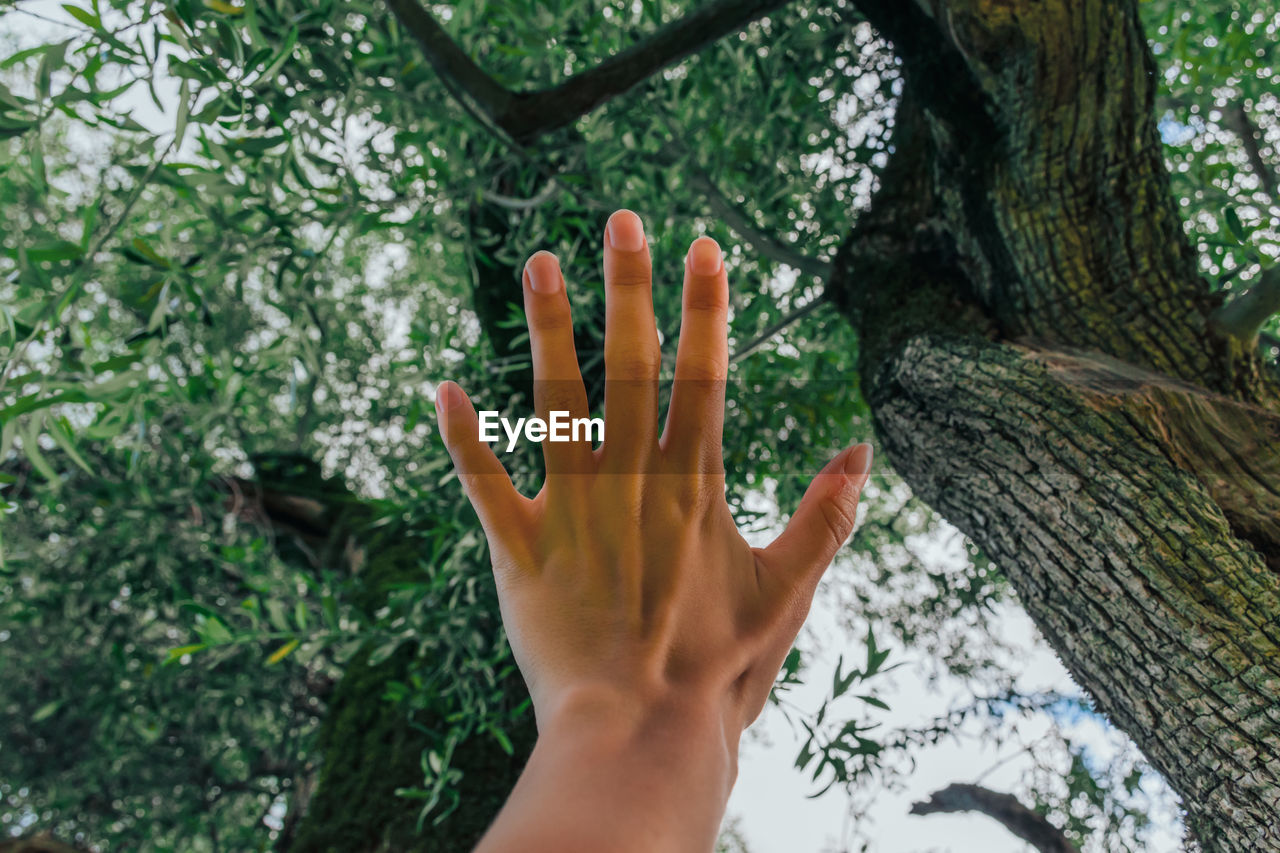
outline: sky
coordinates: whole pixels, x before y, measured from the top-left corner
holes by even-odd
[[[1029,727],[1024,738],[998,749],[975,739],[938,745],[917,753],[918,766],[902,789],[877,793],[869,818],[855,825],[849,817],[849,802],[839,787],[816,799],[807,798],[817,787],[793,766],[801,742],[781,712],[770,706],[749,732],[741,748],[739,776],[725,816],[744,834],[750,853],[823,853],[848,849],[841,845],[855,828],[878,851],[1017,853],[1031,850],[993,820],[974,814],[909,816],[910,804],[953,782],[977,782],[999,791],[1014,791],[1030,761],[1025,744],[1035,739],[1035,726]],[[795,691],[791,699],[803,707],[816,707],[822,699],[839,653],[859,660],[863,652],[862,636],[851,636],[839,627],[834,579],[821,588],[803,636],[807,657],[811,679]],[[923,722],[945,712],[962,693],[959,680],[944,678],[930,683],[922,656],[895,650],[889,661],[907,663],[891,678],[891,687],[877,694],[892,708],[888,716],[894,726]],[[1022,651],[1017,657],[1019,685],[1025,689],[1079,693],[1067,673],[1017,604],[1007,604],[995,619],[999,632]],[[18,6],[40,17],[12,12],[0,18],[0,38],[17,38],[23,48],[71,33],[52,21],[71,21],[58,2],[27,0]],[[133,90],[133,119],[152,129],[173,128],[178,83],[170,79],[156,87],[163,111],[138,87]],[[1172,815],[1160,815],[1161,831],[1149,849],[1154,853],[1179,849],[1176,825]],[[1080,733],[1100,750],[1108,748],[1106,734],[1096,722],[1084,721]],[[944,560],[942,543],[936,542],[933,556]]]

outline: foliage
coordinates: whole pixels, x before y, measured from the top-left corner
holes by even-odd
[[[0,476],[5,514],[0,533],[0,726],[0,821],[123,849],[265,849],[321,830],[296,825],[311,792],[333,804],[362,792],[424,832],[462,807],[459,753],[479,743],[518,754],[529,715],[498,625],[484,547],[431,424],[431,398],[440,379],[455,378],[486,407],[518,412],[529,407],[517,270],[534,249],[556,250],[569,282],[582,363],[599,401],[603,304],[596,241],[606,215],[620,205],[642,212],[653,245],[658,323],[666,342],[677,334],[679,294],[668,277],[697,233],[713,235],[729,253],[735,351],[724,442],[731,502],[745,528],[767,532],[832,452],[871,430],[854,369],[858,341],[822,306],[762,342],[759,335],[821,295],[821,283],[786,261],[830,258],[884,166],[898,80],[896,59],[845,1],[792,4],[678,64],[529,148],[510,147],[458,102],[380,2],[80,0],[64,5],[23,0],[5,5],[0,85]],[[968,724],[946,714],[932,733],[889,731],[874,693],[841,695],[880,672],[883,654],[866,625],[971,686],[974,708],[1016,699],[991,621],[1011,596],[998,570],[958,534],[945,557],[925,546],[950,532],[886,469],[876,474],[864,524],[829,585],[848,609],[862,668],[836,670],[832,694],[817,712],[789,709],[810,728],[798,763],[856,792],[888,779],[888,763]],[[1233,288],[1276,259],[1276,198],[1268,196],[1224,107],[1241,103],[1256,126],[1263,163],[1278,162],[1274,5],[1143,3],[1160,67],[1171,178],[1209,274]],[[436,7],[451,34],[503,85],[550,87],[693,8],[693,2],[503,2]],[[1090,815],[1113,814],[1135,790],[1084,759],[1054,771],[1067,787],[1027,783],[1052,816],[1100,839],[1136,832],[1109,819],[1077,822],[1076,792]],[[401,737],[395,772],[339,780],[317,768],[359,765],[365,757],[352,720]],[[538,489],[540,462],[527,448],[505,460],[526,493]],[[742,212],[738,234],[713,213],[712,194]],[[781,676],[779,698],[802,673],[798,649]],[[972,736],[997,738],[1000,717],[988,714]],[[1077,755],[1065,734],[1052,739],[1054,755]]]
[[[1280,6],[1273,2],[1253,3],[1224,2],[1188,4],[1158,0],[1146,0],[1142,9],[1162,75],[1158,101],[1172,184],[1206,273],[1227,292],[1245,289],[1259,272],[1280,262],[1280,106]],[[1269,325],[1273,355],[1280,355],[1280,325],[1274,316]]]

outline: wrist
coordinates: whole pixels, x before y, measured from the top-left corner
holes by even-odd
[[[633,760],[641,770],[646,763],[660,770],[681,773],[700,771],[703,784],[722,785],[725,800],[736,778],[738,752],[742,731],[740,721],[728,704],[680,690],[668,690],[647,695],[620,691],[608,686],[591,685],[569,689],[538,710],[539,743],[575,743],[582,751],[619,760]]]
[[[592,853],[603,850],[631,853],[703,853],[712,849],[737,771],[737,749],[742,730],[717,702],[696,701],[686,692],[643,697],[597,684],[542,697],[537,706],[539,737],[529,761],[502,814],[476,851],[500,853]]]
[[[535,710],[540,727],[545,723],[549,727],[571,725],[619,731],[642,730],[657,726],[674,735],[684,731],[703,735],[711,728],[723,728],[726,733],[732,732],[734,744],[740,738],[743,728],[736,712],[728,698],[706,695],[687,688],[668,687],[645,690],[618,687],[607,683],[581,684],[564,690],[536,705]]]

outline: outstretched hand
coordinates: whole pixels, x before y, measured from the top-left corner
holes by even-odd
[[[606,296],[604,441],[597,450],[587,440],[543,444],[546,483],[533,499],[518,493],[488,444],[480,440],[477,414],[462,389],[449,381],[439,387],[436,402],[445,444],[488,538],[504,626],[532,698],[542,745],[549,732],[586,732],[603,751],[643,737],[658,762],[667,738],[679,754],[694,756],[685,739],[715,744],[708,762],[727,761],[714,786],[726,796],[735,774],[738,737],[763,709],[780,667],[806,616],[819,578],[853,529],[857,504],[872,459],[866,444],[843,450],[815,477],[785,531],[767,548],[752,548],[739,533],[725,498],[721,445],[727,365],[728,280],[718,244],[706,236],[693,241],[685,261],[682,318],[671,398],[664,429],[659,433],[658,389],[661,357],[652,304],[652,263],[640,218],[622,209],[609,219],[604,240],[604,279]],[[544,421],[554,410],[585,419],[589,405],[577,362],[565,284],[555,255],[542,250],[530,258],[523,273],[523,292],[533,358],[535,408]],[[657,837],[647,849],[708,849],[706,838],[687,846],[687,834],[669,846]],[[688,833],[714,836],[715,822],[688,816]],[[487,840],[499,850],[503,823],[520,800],[515,795]],[[549,844],[592,837],[548,838]]]

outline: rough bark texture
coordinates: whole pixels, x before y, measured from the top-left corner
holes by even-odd
[[[998,560],[1042,631],[1103,712],[1132,737],[1184,798],[1190,831],[1210,851],[1280,850],[1280,416],[1276,388],[1253,349],[1213,333],[1208,320],[1217,302],[1195,270],[1168,187],[1154,125],[1152,67],[1134,5],[1126,0],[964,0],[919,4],[865,1],[859,4],[905,58],[907,81],[897,120],[895,151],[874,204],[841,248],[829,292],[863,334],[863,378],[884,450],[914,490]]]

